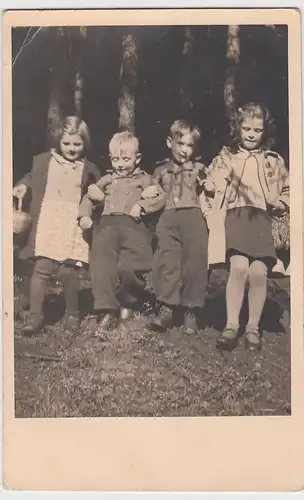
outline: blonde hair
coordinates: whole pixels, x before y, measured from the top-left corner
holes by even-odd
[[[85,121],[77,116],[68,116],[63,119],[55,134],[55,148],[60,154],[60,142],[62,138],[65,133],[72,135],[79,135],[82,139],[84,143],[84,153],[86,153],[90,147],[91,141],[89,129]]]
[[[139,141],[137,137],[131,133],[127,131],[123,131],[125,132],[119,132],[114,134],[111,139],[109,143],[109,149],[110,153],[115,149],[119,149],[120,151],[123,149],[130,147],[135,150],[135,153],[138,153],[139,149]]]
[[[185,133],[190,133],[193,139],[195,144],[199,141],[201,136],[201,132],[199,128],[195,125],[191,125],[190,123],[185,120],[175,120],[172,124],[170,128],[170,137],[174,139],[182,137]]]

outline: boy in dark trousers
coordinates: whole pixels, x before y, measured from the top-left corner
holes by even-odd
[[[110,142],[109,147],[112,169],[107,175],[103,176],[97,184],[91,186],[81,203],[79,212],[80,226],[84,229],[88,229],[92,224],[93,201],[98,201],[104,204],[102,215],[99,221],[94,222],[93,231],[93,238],[90,257],[90,269],[95,310],[98,322],[97,333],[115,328],[118,322],[120,309],[120,320],[129,318],[139,301],[145,286],[144,275],[151,271],[152,263],[151,232],[149,227],[144,220],[144,216],[162,209],[165,204],[165,197],[163,191],[152,177],[139,168],[141,157],[138,138],[128,132],[114,134]]]
[[[172,326],[173,309],[177,306],[182,306],[184,310],[184,329],[186,333],[197,333],[197,311],[204,306],[206,289],[208,281],[208,232],[205,217],[211,208],[206,197],[206,203],[200,201],[200,189],[207,190],[209,181],[205,180],[198,182],[199,178],[207,177],[207,171],[203,164],[193,160],[195,148],[200,138],[200,130],[183,120],[176,120],[170,128],[170,134],[167,138],[167,145],[171,152],[171,159],[155,169],[154,177],[166,194],[166,206],[159,218],[156,228],[158,243],[153,262],[153,281],[157,299],[161,306],[159,314],[155,321],[149,324],[152,330],[163,332]]]

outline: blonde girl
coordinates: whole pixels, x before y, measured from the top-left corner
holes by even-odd
[[[37,334],[42,328],[44,324],[43,305],[50,277],[58,269],[63,285],[66,306],[65,321],[65,330],[73,331],[79,327],[78,287],[78,268],[88,263],[89,248],[77,219],[80,200],[86,192],[89,185],[96,182],[100,176],[97,167],[86,159],[86,155],[90,145],[90,136],[87,124],[77,116],[68,116],[62,122],[57,132],[56,137],[55,147],[49,151],[34,157],[31,171],[24,176],[13,189],[13,197],[23,198],[29,189],[31,196],[30,212],[32,219],[32,223],[26,246],[21,251],[19,255],[20,259],[36,259],[30,286],[30,312],[26,323],[23,329],[23,334],[29,336]]]

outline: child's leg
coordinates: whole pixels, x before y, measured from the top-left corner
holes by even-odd
[[[38,258],[35,265],[30,285],[30,314],[43,315],[43,304],[51,275],[57,270],[58,263],[47,258]]]
[[[258,260],[254,260],[251,264],[249,268],[249,290],[248,294],[249,304],[249,318],[246,330],[259,332],[259,324],[262,313],[265,303],[267,295],[267,267],[265,263]]]
[[[205,303],[206,290],[208,282],[208,235],[206,222],[199,210],[188,209],[179,211],[179,227],[182,243],[182,282],[181,305],[189,309],[196,308],[202,308]]]
[[[115,311],[120,307],[116,297],[117,273],[117,268],[119,241],[119,237],[117,227],[113,225],[108,225],[94,231],[91,251],[90,254],[90,272],[92,284],[92,291],[94,299],[94,310],[109,310]]]
[[[230,259],[230,272],[226,289],[226,296],[227,318],[226,329],[228,330],[237,331],[239,327],[239,318],[244,296],[246,283],[249,271],[249,261],[247,257],[240,255],[233,255]]]
[[[139,301],[145,288],[145,274],[151,270],[152,266],[152,257],[151,238],[148,232],[121,226],[120,229],[120,252],[118,264],[118,274],[120,283],[117,293],[120,303],[123,308],[135,308]]]
[[[64,293],[66,310],[66,315],[77,316],[79,315],[79,306],[78,299],[79,287],[78,272],[76,267],[72,266],[62,265],[59,269],[59,275],[63,285],[63,289]]]
[[[30,314],[26,324],[23,329],[23,333],[28,336],[33,335],[39,332],[43,325],[44,320],[43,313],[43,306],[49,282],[49,279],[52,273],[56,271],[58,264],[56,262],[46,258],[38,258],[36,261],[30,285]]]
[[[157,249],[153,257],[152,275],[153,279],[153,284],[157,300],[162,303],[172,307],[180,304],[181,267],[182,247],[176,221],[176,212],[173,210],[163,211],[159,219],[156,229],[158,244]]]

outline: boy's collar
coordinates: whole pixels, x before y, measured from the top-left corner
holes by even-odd
[[[175,163],[173,159],[171,159],[167,168],[167,170],[169,173],[178,172],[186,170],[192,170],[194,167],[194,163],[196,163],[192,160],[190,160],[186,163],[182,165],[179,165]]]
[[[139,166],[132,171],[134,172],[124,175],[120,175],[116,173],[113,169],[108,169],[106,172],[112,175],[112,177],[117,178],[130,178],[137,175],[142,174],[143,172]]]

